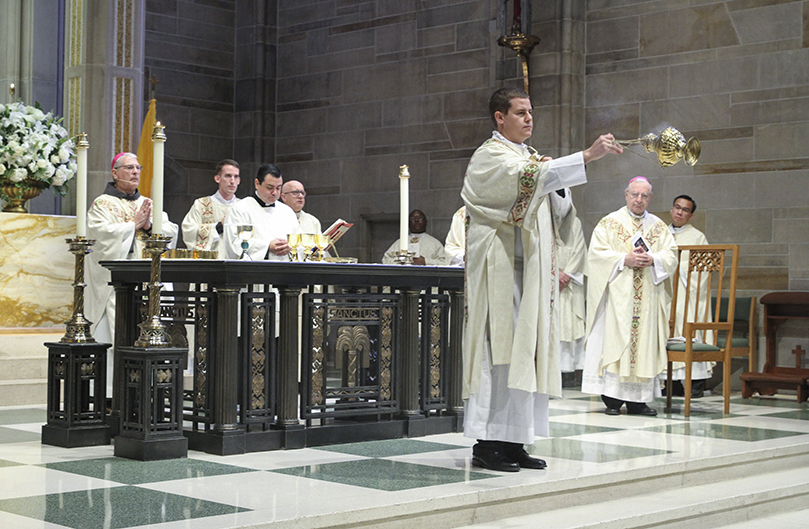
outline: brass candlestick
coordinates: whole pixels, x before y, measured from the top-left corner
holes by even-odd
[[[693,137],[686,141],[682,133],[672,127],[668,127],[658,135],[651,133],[641,138],[630,140],[616,140],[619,145],[626,146],[640,144],[644,146],[646,152],[655,152],[660,165],[664,167],[672,166],[684,158],[686,165],[692,166],[696,164],[701,153],[701,145],[699,140]]]
[[[74,292],[74,305],[71,319],[65,322],[66,326],[66,333],[59,341],[65,343],[94,343],[95,339],[91,336],[90,327],[92,323],[86,319],[83,313],[84,307],[84,289],[86,285],[84,281],[84,265],[85,255],[91,253],[96,240],[91,240],[78,236],[74,239],[65,239],[69,245],[69,251],[75,255],[74,280],[73,284]]]
[[[160,319],[160,291],[163,286],[160,282],[161,266],[161,257],[172,238],[154,234],[150,238],[145,240],[145,252],[151,255],[151,272],[148,287],[149,302],[147,320],[139,325],[140,335],[134,346],[139,347],[171,347],[171,341],[165,326]]]

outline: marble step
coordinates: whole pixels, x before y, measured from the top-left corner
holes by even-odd
[[[395,505],[299,518],[295,520],[275,522],[274,527],[371,527],[389,529],[411,527],[428,527],[485,529],[553,527],[559,529],[669,527],[710,528],[770,515],[774,512],[786,512],[804,509],[809,502],[809,444],[805,443],[696,460],[674,461],[595,475],[582,474],[527,485],[503,486],[481,491],[467,492],[457,489],[452,493],[429,500],[403,501]],[[548,464],[565,464],[561,459]]]
[[[47,402],[47,378],[36,379],[0,380],[0,406],[13,406],[43,404]],[[0,369],[3,369],[1,361],[0,363]]]

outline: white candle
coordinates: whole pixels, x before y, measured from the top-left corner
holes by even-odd
[[[152,137],[153,145],[153,171],[151,196],[152,200],[152,235],[162,235],[163,189],[164,191],[164,146],[166,139],[164,132],[164,126],[157,122],[154,128],[154,132]]]
[[[409,211],[409,178],[410,176],[407,165],[400,166],[399,179],[400,177],[400,240],[399,247],[400,251],[408,251],[409,229],[409,223],[408,219]]]
[[[76,185],[76,233],[77,237],[86,237],[87,233],[86,227],[87,205],[87,151],[89,147],[86,133],[79,133],[77,139],[77,168]]]

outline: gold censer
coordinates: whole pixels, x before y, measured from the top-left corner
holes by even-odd
[[[656,153],[659,164],[664,167],[672,166],[684,158],[686,165],[692,166],[696,164],[701,152],[701,145],[699,139],[692,137],[686,141],[684,135],[672,127],[668,127],[658,135],[651,133],[641,138],[630,140],[616,140],[619,145],[626,146],[640,144],[644,146],[646,152],[652,152]]]

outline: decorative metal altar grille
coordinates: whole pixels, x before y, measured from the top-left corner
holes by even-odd
[[[266,287],[264,292],[250,292],[241,294],[241,330],[239,364],[239,414],[240,422],[246,425],[248,431],[266,431],[275,420],[277,396],[277,358],[275,332],[276,297],[273,291]]]
[[[398,391],[395,353],[398,341],[397,324],[399,317],[399,296],[394,294],[310,294],[303,295],[302,376],[301,418],[311,427],[313,420],[343,417],[375,415],[391,415],[399,410],[396,398]]]
[[[426,412],[446,410],[448,406],[447,400],[448,374],[448,362],[442,361],[447,358],[448,348],[448,332],[449,296],[445,295],[423,294],[420,301],[421,324],[420,361],[421,372],[420,405],[422,410]]]

